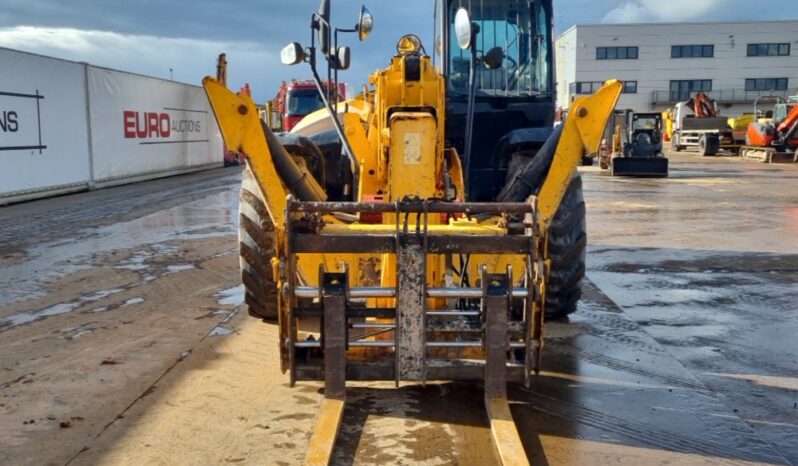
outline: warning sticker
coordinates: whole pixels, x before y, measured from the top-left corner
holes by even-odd
[[[421,133],[405,133],[404,138],[404,164],[421,164]]]

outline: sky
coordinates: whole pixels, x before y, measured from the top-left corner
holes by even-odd
[[[250,82],[255,100],[260,101],[272,98],[282,80],[310,78],[308,65],[283,66],[278,53],[286,43],[293,41],[308,44],[310,15],[318,6],[318,0],[81,0],[0,0],[0,46],[165,78],[172,76],[175,80],[199,84],[203,76],[215,73],[216,56],[221,52],[228,53],[228,87],[238,87]],[[642,22],[659,22],[788,19],[798,19],[798,0],[768,0],[761,2],[746,0],[554,0],[555,32],[559,34],[575,24]],[[415,33],[421,37],[428,51],[432,49],[433,0],[364,0],[374,17],[374,30],[366,41],[360,43],[355,35],[342,34],[340,42],[352,47],[352,67],[340,76],[353,87],[362,86],[370,72],[386,65],[395,48],[396,41],[403,33]],[[333,25],[350,29],[357,21],[362,0],[331,0]]]

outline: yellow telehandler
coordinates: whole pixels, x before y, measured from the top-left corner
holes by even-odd
[[[596,152],[606,123],[622,90],[619,81],[609,81],[591,97],[574,100],[567,120],[555,129],[550,1],[474,0],[468,12],[458,0],[438,1],[438,66],[415,34],[402,36],[388,66],[369,76],[369,86],[358,96],[345,102],[325,92],[318,67],[320,57],[326,61],[328,80],[349,67],[349,48],[331,42],[338,32],[356,32],[362,41],[370,33],[374,19],[364,6],[355,29],[331,32],[329,0],[312,15],[310,46],[291,43],[280,53],[284,64],[308,63],[327,109],[308,116],[289,133],[273,133],[260,119],[251,97],[228,90],[224,84],[210,77],[202,81],[227,146],[244,154],[247,162],[241,186],[240,251],[247,306],[252,315],[279,322],[281,370],[289,373],[290,381],[324,380],[325,396],[305,464],[328,464],[343,414],[347,380],[390,380],[398,384],[442,380],[484,381],[486,407],[495,444],[503,464],[529,464],[507,403],[507,382],[527,382],[540,369],[544,317],[559,318],[575,310],[584,271],[584,204],[576,168],[583,154]]]

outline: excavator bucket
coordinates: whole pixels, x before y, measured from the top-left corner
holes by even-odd
[[[616,157],[612,158],[611,167],[611,176],[646,177],[667,177],[669,173],[668,168],[668,159],[664,157],[638,157],[631,156],[627,157]]]

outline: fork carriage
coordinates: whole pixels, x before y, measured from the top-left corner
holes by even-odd
[[[342,387],[344,380],[385,380],[423,382],[430,380],[493,380],[503,384],[506,379],[529,382],[529,375],[539,369],[543,315],[545,263],[540,253],[543,242],[536,222],[534,203],[450,203],[434,201],[406,200],[394,203],[344,203],[300,202],[288,199],[285,220],[287,234],[280,261],[288,266],[281,272],[283,313],[288,322],[280,322],[286,361],[292,383],[298,380],[325,380],[327,387]],[[328,271],[323,263],[319,265],[318,287],[299,284],[298,260],[301,254],[369,254],[395,258],[396,284],[389,286],[353,286],[349,270]],[[360,225],[356,230],[336,225],[324,225],[323,214],[387,214],[394,218],[393,224]],[[479,226],[470,221],[453,220],[447,225],[431,224],[430,216],[449,215],[487,216],[496,220]],[[483,264],[473,267],[469,263],[472,254],[506,255],[507,264],[499,269]],[[470,268],[478,272],[477,286],[466,286]],[[318,330],[301,337],[300,330],[306,327]],[[513,264],[520,272],[519,281],[513,277]]]

